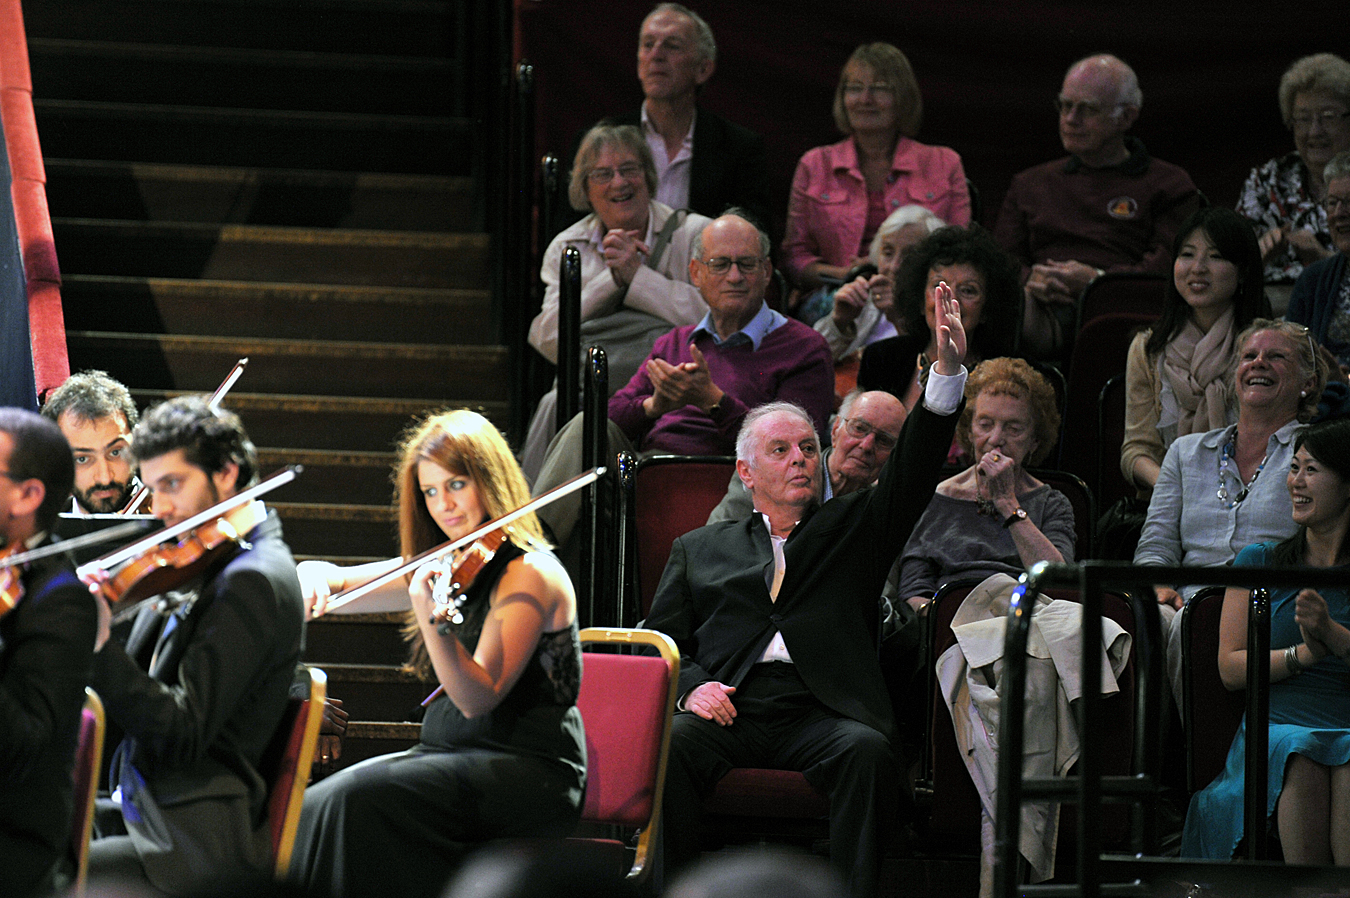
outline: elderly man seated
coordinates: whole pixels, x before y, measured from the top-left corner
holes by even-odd
[[[830,795],[830,860],[847,877],[853,896],[874,895],[882,846],[897,823],[901,780],[892,742],[897,730],[877,655],[878,597],[892,561],[933,493],[955,426],[964,376],[965,337],[956,300],[945,287],[939,293],[939,354],[922,403],[907,419],[899,447],[882,468],[877,485],[820,503],[820,448],[810,414],[787,403],[772,403],[750,412],[737,440],[737,470],[751,495],[754,512],[743,518],[702,527],[675,540],[646,625],[670,635],[681,649],[679,712],[674,725],[663,816],[664,863],[671,874],[698,857],[701,798],[734,766],[759,766],[802,771],[810,783]]]
[[[833,405],[833,364],[826,340],[809,327],[770,309],[763,298],[770,279],[769,237],[733,209],[707,225],[693,241],[689,275],[710,309],[700,323],[676,328],[657,340],[649,356],[629,382],[611,397],[608,405],[610,453],[633,448],[645,453],[725,455],[732,453],[742,422],[750,408],[775,400],[793,401],[806,409],[817,429],[824,428]],[[562,428],[549,446],[533,491],[537,495],[580,472],[581,416]],[[569,496],[542,509],[539,514],[560,545],[567,542],[579,513],[580,500]]]

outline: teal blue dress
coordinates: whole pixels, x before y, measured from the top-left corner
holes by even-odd
[[[1296,753],[1326,767],[1350,763],[1350,669],[1339,660],[1329,656],[1300,674],[1269,685],[1270,709],[1267,818],[1273,818],[1290,756]],[[1244,831],[1245,720],[1236,734],[1222,774],[1192,797],[1184,827],[1181,851],[1183,857],[1231,860]],[[1280,649],[1303,641],[1294,617],[1296,590],[1272,590],[1271,623],[1271,648]],[[1327,603],[1330,618],[1350,627],[1350,593],[1340,589],[1319,591]],[[1274,543],[1261,543],[1246,547],[1233,563],[1238,566],[1267,566]]]

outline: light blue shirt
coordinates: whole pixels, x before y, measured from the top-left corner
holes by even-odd
[[[1218,499],[1219,473],[1223,447],[1232,437],[1237,425],[1179,437],[1166,451],[1134,558],[1135,564],[1206,566],[1229,565],[1243,548],[1257,542],[1279,542],[1296,532],[1286,478],[1293,451],[1293,440],[1300,423],[1294,420],[1274,433],[1268,443],[1265,464],[1245,499],[1229,508],[1236,480],[1228,478],[1230,500]],[[1179,590],[1187,600],[1203,586],[1188,586]]]
[[[700,331],[708,333],[712,338],[715,345],[734,345],[748,340],[757,352],[765,336],[787,323],[787,318],[769,307],[766,302],[762,302],[760,309],[747,325],[723,340],[718,335],[710,311],[697,325],[691,337],[696,337]]]

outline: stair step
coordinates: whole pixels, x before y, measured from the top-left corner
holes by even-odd
[[[275,338],[410,343],[425,340],[429,334],[441,334],[459,344],[486,344],[493,340],[491,294],[485,290],[367,287],[90,275],[66,275],[63,282],[62,299],[66,319],[83,329],[112,331],[133,326],[143,332],[232,337],[266,336]]]
[[[330,663],[361,664],[401,664],[407,655],[407,646],[400,634],[404,616],[398,613],[374,614],[332,614],[310,621],[307,625],[304,661],[324,668]]]
[[[434,690],[436,684],[424,682],[399,666],[358,664],[325,663],[320,665],[328,676],[329,696],[343,701],[344,708],[352,719],[363,721],[405,722],[419,716],[420,703]]]
[[[33,102],[43,152],[58,157],[125,161],[414,173],[446,175],[470,175],[474,155],[473,120],[463,118],[381,115],[274,110],[251,110],[39,99]]]
[[[88,274],[276,282],[436,288],[485,289],[490,281],[489,260],[490,238],[486,235],[272,227],[268,226],[112,221],[84,218],[54,218],[52,223],[64,271]]]
[[[308,0],[304,3],[282,0],[70,0],[60,3],[28,3],[23,10],[29,38],[65,38],[236,47],[267,48],[425,56],[454,56],[453,38],[457,17],[463,17],[462,4],[435,0]]]
[[[392,496],[391,473],[395,459],[393,453],[273,448],[258,448],[259,465],[263,471],[270,471],[286,465],[302,464],[305,470],[285,496],[298,502],[370,505],[390,505]]]
[[[340,770],[372,757],[403,751],[418,743],[420,735],[420,724],[364,721],[349,721],[342,745],[342,755],[335,769]]]
[[[48,204],[53,217],[206,222],[369,229],[443,231],[473,230],[473,179],[465,177],[287,170],[46,158]]]
[[[397,553],[397,523],[389,504],[374,506],[304,503],[279,500],[291,498],[293,493],[283,491],[295,489],[295,483],[276,490],[279,501],[268,501],[269,506],[276,509],[282,520],[286,541],[294,553],[309,556],[342,555],[372,555],[391,557]]]
[[[140,334],[71,330],[66,334],[70,355],[82,367],[100,368],[129,386],[212,392],[241,356],[251,358],[245,375],[250,390],[288,392],[299,389],[307,393],[352,396],[416,398],[436,401],[452,393],[507,401],[507,352],[502,346],[454,346],[229,338]]]
[[[449,104],[454,92],[454,68],[448,58],[327,53],[84,40],[36,38],[28,42],[31,75],[37,91],[43,98],[255,109],[291,109],[441,116],[450,114]]]
[[[222,404],[239,415],[255,444],[341,450],[390,451],[396,446],[399,435],[415,420],[440,408],[471,407],[483,414],[500,427],[504,427],[509,412],[505,400],[486,402],[463,399],[427,400],[393,398],[343,397],[270,393],[242,392],[238,383]],[[139,408],[143,409],[185,391],[144,389],[133,380],[127,383]],[[230,368],[227,364],[217,372],[217,379],[223,378]],[[72,370],[78,370],[91,365],[76,365],[77,357],[72,356]],[[373,550],[351,553],[357,556],[375,556]],[[320,552],[324,556],[338,553]]]

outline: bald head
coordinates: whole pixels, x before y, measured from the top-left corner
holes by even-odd
[[[706,225],[691,243],[690,282],[699,290],[709,309],[720,339],[726,339],[746,325],[761,310],[771,271],[768,256],[770,245],[767,235],[745,217],[730,211]]]
[[[1124,138],[1138,116],[1142,98],[1134,71],[1122,61],[1111,55],[1097,55],[1081,60],[1070,67],[1065,77],[1058,100],[1060,137],[1066,151],[1077,156],[1089,168],[1107,167],[1123,162],[1129,155]]]
[[[858,394],[845,400],[831,428],[831,451],[828,461],[828,471],[835,496],[844,495],[873,483],[896,445],[907,414],[904,405],[889,392],[872,391]]]

